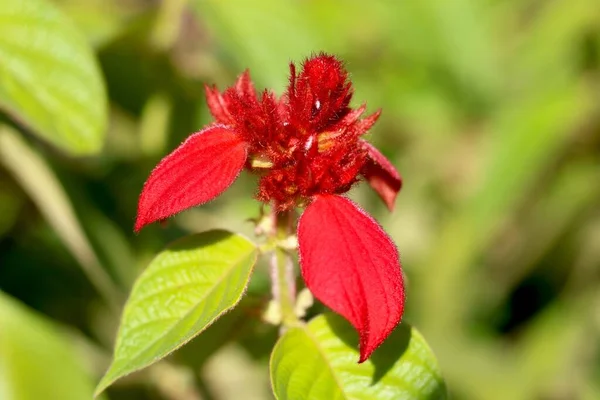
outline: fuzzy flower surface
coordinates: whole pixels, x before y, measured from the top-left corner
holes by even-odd
[[[300,72],[291,63],[289,82],[286,92],[279,98],[268,89],[258,95],[247,71],[241,75],[234,86],[220,93],[215,87],[206,87],[207,103],[215,121],[200,131],[191,135],[177,148],[160,162],[151,173],[140,194],[135,231],[153,222],[162,220],[186,209],[211,201],[227,189],[244,169],[259,175],[257,198],[279,212],[304,207],[297,229],[301,272],[307,287],[322,303],[347,319],[357,330],[360,336],[360,362],[365,361],[389,335],[400,321],[404,307],[404,286],[398,252],[393,242],[374,219],[343,194],[359,181],[366,180],[391,210],[402,184],[401,177],[391,163],[374,147],[362,138],[379,118],[379,112],[363,117],[366,107],[350,108],[353,90],[348,74],[340,60],[331,55],[320,54],[304,61]]]

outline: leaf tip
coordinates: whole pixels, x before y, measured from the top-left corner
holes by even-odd
[[[114,382],[114,379],[109,378],[109,376],[107,372],[102,378],[96,387],[93,394],[93,398],[96,399]]]
[[[111,364],[102,377],[96,387],[93,394],[93,398],[95,399],[99,398],[104,391],[118,380],[135,372],[140,369],[128,370],[124,369],[116,364],[114,358]]]
[[[359,333],[360,337],[359,346],[360,353],[359,357],[358,364],[361,364],[368,360],[376,349],[383,343],[383,339],[380,343],[375,344],[369,343],[368,334],[364,334],[361,330]]]
[[[142,213],[138,210],[138,211],[134,225],[134,233],[139,234],[142,229],[143,228],[147,225],[148,225],[155,221],[151,218],[149,218]],[[163,221],[167,219],[162,219],[164,220],[160,220],[158,221]]]
[[[134,226],[134,231],[137,235],[145,225],[145,224],[138,215],[136,218],[136,220]]]

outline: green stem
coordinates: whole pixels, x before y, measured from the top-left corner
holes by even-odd
[[[298,318],[295,312],[295,278],[293,261],[290,253],[285,249],[280,246],[276,246],[272,254],[271,266],[272,290],[274,300],[279,304],[282,318],[282,323],[284,327],[288,327],[298,324]],[[275,240],[280,241],[286,240],[292,233],[294,212],[283,212],[277,213],[273,211],[274,230]]]

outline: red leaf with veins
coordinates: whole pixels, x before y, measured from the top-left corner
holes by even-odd
[[[145,225],[171,216],[188,208],[202,204],[215,198],[231,185],[244,166],[247,156],[247,145],[232,131],[223,125],[213,125],[188,137],[186,141],[161,161],[152,172],[145,184],[139,199],[138,210],[135,226],[135,232],[139,231]]]
[[[379,152],[376,148],[366,141],[362,141],[362,145],[367,151],[367,159],[361,173],[367,180],[369,184],[378,194],[390,211],[393,211],[396,197],[402,186],[402,180],[399,174],[395,168],[384,155]]]
[[[372,353],[389,335],[400,321],[404,306],[404,292],[403,279],[397,249],[391,240],[376,221],[347,198],[335,195],[320,195],[308,206],[299,221],[298,234],[300,261],[303,277],[309,289],[324,304],[350,321],[360,334],[360,362],[365,361]]]

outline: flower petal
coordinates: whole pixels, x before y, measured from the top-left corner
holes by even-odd
[[[379,152],[376,148],[366,141],[362,141],[363,146],[367,151],[367,160],[362,170],[362,174],[367,180],[369,184],[377,193],[384,202],[390,211],[393,211],[396,197],[402,186],[402,181],[401,177],[395,168],[384,155]]]
[[[244,166],[247,156],[246,144],[232,131],[223,125],[213,125],[188,137],[186,141],[160,162],[151,173],[143,188],[139,200],[137,217],[135,227],[136,232],[149,223],[164,219],[188,208],[210,201],[227,189],[236,178]]]
[[[387,337],[401,320],[404,306],[404,290],[402,273],[397,250],[394,244],[376,221],[347,198],[335,195],[318,196],[306,209],[299,221],[298,234],[300,261],[302,273],[307,286],[321,302],[350,321],[360,334],[360,362],[364,362]]]
[[[251,98],[256,98],[256,92],[253,83],[251,79],[249,70],[247,69],[239,76],[236,82],[235,87],[236,92],[242,97]]]
[[[205,84],[206,99],[209,110],[215,119],[217,123],[228,125],[235,125],[236,120],[231,114],[237,110],[232,110],[232,100],[235,100],[234,104],[240,101],[252,103],[256,103],[256,94],[253,83],[248,69],[238,77],[235,87],[221,94],[215,86],[209,86]]]
[[[208,107],[210,112],[218,123],[227,124],[233,124],[234,120],[231,115],[228,109],[228,105],[222,94],[218,90],[216,87],[212,87],[205,85],[206,98]]]

